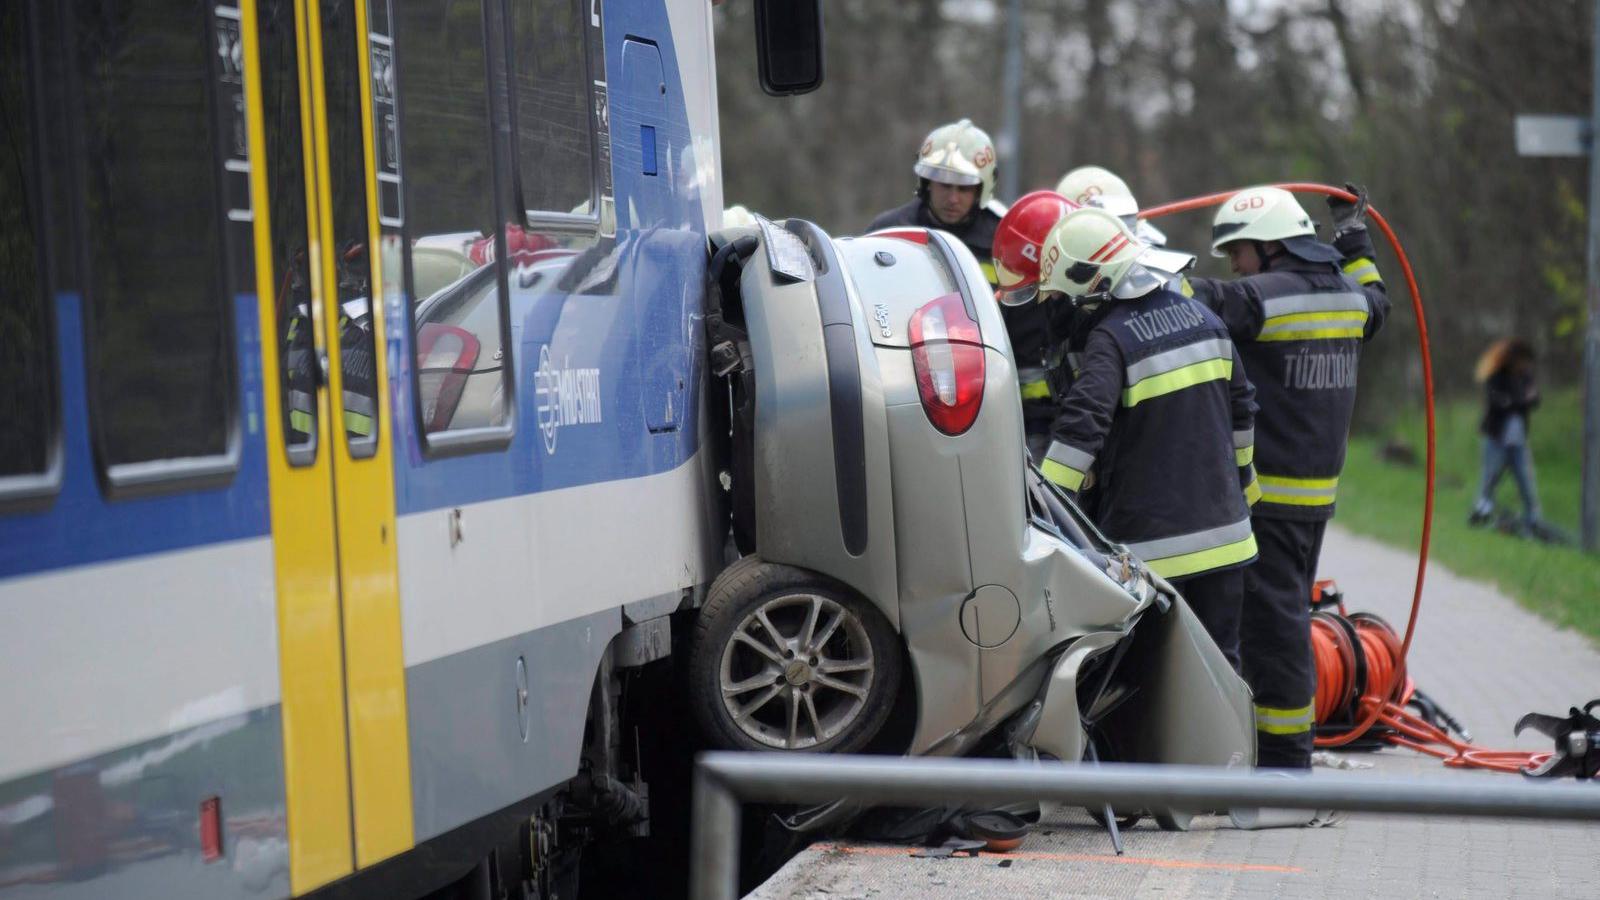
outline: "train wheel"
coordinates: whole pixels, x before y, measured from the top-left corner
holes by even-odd
[[[728,568],[714,582],[697,621],[689,673],[692,706],[710,741],[730,749],[820,752],[852,752],[863,748],[883,727],[894,706],[901,675],[902,653],[896,633],[877,609],[841,585],[816,573],[746,557]]]

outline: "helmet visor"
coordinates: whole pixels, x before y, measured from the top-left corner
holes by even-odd
[[[1231,221],[1214,223],[1212,231],[1211,253],[1213,257],[1221,258],[1227,255],[1224,246],[1236,239],[1237,234],[1244,230],[1248,223],[1241,221]]]
[[[997,291],[997,299],[1001,305],[1009,307],[1023,306],[1033,302],[1039,297],[1039,287],[1037,282],[1031,283]]]
[[[918,176],[928,180],[950,185],[971,186],[981,184],[981,176],[975,171],[964,171],[947,166],[933,164],[919,161],[914,167],[915,172]]]
[[[1157,247],[1148,247],[1138,256],[1138,262],[1145,267],[1170,275],[1178,275],[1194,266],[1197,259],[1192,255]]]
[[[1135,235],[1144,243],[1157,247],[1164,247],[1168,241],[1167,235],[1144,219],[1137,219],[1132,225]]]
[[[1154,247],[1145,247],[1110,291],[1112,297],[1125,300],[1138,298],[1164,285],[1195,264],[1195,258],[1190,255]]]
[[[1110,293],[1117,299],[1129,300],[1141,297],[1165,285],[1170,275],[1156,271],[1141,264],[1135,263],[1127,271]]]
[[[1009,291],[1030,283],[1036,283],[1038,279],[1038,272],[1035,266],[1031,272],[1020,272],[1007,265],[1001,258],[994,258],[993,263],[998,288],[1002,291]]]

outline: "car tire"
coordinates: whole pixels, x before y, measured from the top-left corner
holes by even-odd
[[[795,752],[853,752],[863,749],[883,728],[894,707],[901,681],[903,650],[899,637],[879,610],[840,583],[814,572],[766,562],[750,555],[729,566],[714,581],[695,625],[688,675],[691,707],[709,742],[725,749]]]

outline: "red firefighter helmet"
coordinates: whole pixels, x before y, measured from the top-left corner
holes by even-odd
[[[512,265],[534,263],[540,258],[540,252],[557,246],[556,242],[548,236],[527,230],[515,223],[506,223],[506,242],[508,258]],[[483,266],[493,261],[495,254],[494,235],[490,234],[471,242],[467,249],[468,258],[477,266]]]
[[[992,250],[998,285],[998,298],[1002,304],[1010,306],[1021,305],[1032,301],[1038,294],[1039,270],[1039,248],[1053,226],[1080,205],[1052,191],[1042,190],[1029,193],[1016,201],[998,224]]]

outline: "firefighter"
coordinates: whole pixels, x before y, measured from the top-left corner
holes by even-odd
[[[1050,229],[1078,205],[1051,191],[1035,191],[1024,196],[1011,206],[998,224],[992,250],[998,289],[997,293],[1016,364],[1028,449],[1035,463],[1042,463],[1049,442],[1050,428],[1057,415],[1057,398],[1064,394],[1066,386],[1063,357],[1072,322],[1071,304],[1046,304],[1039,302],[1039,248]]]
[[[305,249],[294,251],[279,291],[277,302],[282,340],[282,364],[284,371],[284,409],[286,420],[286,444],[291,448],[305,446],[313,441],[316,433],[316,396],[320,375],[310,313],[311,294]]]
[[[1148,247],[1115,215],[1092,206],[1072,212],[1046,237],[1040,266],[1041,292],[1064,296],[1088,318],[1081,367],[1062,405],[1042,472],[1052,483],[1074,494],[1092,485],[1096,494],[1091,516],[1110,537],[1124,543],[1155,572],[1176,584],[1230,662],[1238,669],[1242,568],[1257,557],[1246,492],[1255,476],[1235,450],[1254,427],[1253,390],[1223,322],[1206,307],[1168,287],[1172,277],[1193,263],[1193,257]]]
[[[1372,243],[1362,221],[1366,202],[1329,201],[1335,218],[1334,245],[1318,241],[1312,220],[1291,193],[1277,188],[1258,187],[1239,192],[1218,208],[1213,227],[1213,255],[1228,257],[1237,280],[1189,279],[1197,297],[1227,325],[1259,394],[1254,460],[1259,473],[1260,500],[1252,512],[1261,559],[1246,572],[1246,596],[1241,631],[1243,672],[1255,695],[1259,766],[1309,769],[1312,746],[1314,675],[1309,629],[1309,601],[1326,523],[1331,518],[1355,399],[1357,366],[1361,345],[1381,329],[1390,304],[1373,259]],[[1241,461],[1251,452],[1240,446]]]
[[[348,241],[339,256],[337,271],[339,344],[341,357],[343,418],[347,437],[352,440],[372,439],[376,434],[377,396],[376,365],[370,292],[369,260],[364,242]]]
[[[996,154],[989,136],[967,119],[935,128],[923,142],[913,169],[919,180],[916,197],[911,202],[879,214],[870,224],[868,231],[907,226],[934,228],[948,232],[966,244],[978,259],[992,287],[996,282],[990,255],[996,228],[1006,209],[993,196],[996,173]]]
[[[1167,243],[1166,235],[1146,221],[1138,218],[1139,205],[1132,191],[1123,179],[1103,167],[1090,165],[1075,168],[1062,177],[1056,187],[1056,192],[1080,205],[1098,206],[1119,217],[1143,243],[1164,248]]]
[[[373,330],[369,293],[368,259],[363,242],[347,242],[337,258],[338,324],[341,356],[343,421],[349,440],[371,439],[376,435],[377,382]],[[281,294],[287,425],[287,444],[292,448],[314,443],[316,433],[317,389],[324,379],[313,331],[315,326],[311,313],[312,296],[304,252],[297,253]]]

